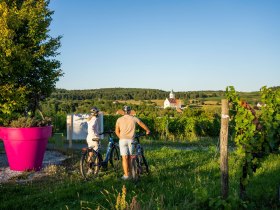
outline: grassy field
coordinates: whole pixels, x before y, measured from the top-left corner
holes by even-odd
[[[236,158],[232,151],[229,156],[230,196],[226,201],[220,199],[220,181],[219,154],[217,150],[218,140],[202,139],[191,144],[185,143],[178,143],[151,141],[143,141],[146,149],[146,156],[151,168],[151,174],[142,176],[140,182],[126,181],[120,180],[121,172],[117,173],[109,169],[102,172],[98,178],[88,181],[82,179],[78,170],[80,153],[79,151],[66,151],[71,157],[60,166],[54,166],[47,177],[27,182],[18,183],[17,180],[11,180],[11,183],[0,184],[0,209],[124,209],[124,204],[137,206],[141,209],[236,209],[280,209],[279,198],[277,193],[280,182],[280,154],[274,154],[268,157],[252,178],[247,190],[248,194],[246,201],[242,201],[238,199],[239,177]]]

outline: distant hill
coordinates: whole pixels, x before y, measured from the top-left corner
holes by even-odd
[[[61,99],[84,100],[88,99],[119,100],[160,100],[169,97],[170,91],[165,91],[157,89],[153,89],[131,88],[102,88],[100,89],[95,89],[75,90],[57,89],[52,93],[51,98]],[[217,97],[219,98],[224,96],[225,91],[218,90],[220,91],[194,91],[178,92],[174,92],[176,97],[177,98],[186,99],[197,98],[195,99],[202,98]]]
[[[165,91],[157,89],[130,88],[102,88],[98,89],[93,89],[75,90],[57,89],[52,93],[51,98],[59,100],[105,100],[162,100],[170,96],[169,95],[170,91]],[[175,92],[175,97],[184,100],[194,99],[206,101],[219,101],[225,97],[225,91],[219,90],[215,91],[211,90],[202,91],[189,91],[181,92],[183,91]],[[238,92],[241,98],[249,102],[254,103],[260,100],[260,95],[259,91],[255,92]],[[279,87],[272,87],[274,88],[280,88]]]
[[[156,89],[151,89],[131,88],[103,88],[99,89],[95,89],[75,90],[57,89],[52,93],[51,98],[62,99],[82,100],[89,99],[93,99],[114,100],[142,100],[161,99],[167,97],[168,97],[169,93],[165,91]]]

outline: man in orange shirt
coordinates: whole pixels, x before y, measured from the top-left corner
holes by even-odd
[[[133,141],[135,134],[136,123],[140,126],[145,130],[147,135],[151,133],[148,127],[138,118],[130,115],[131,110],[131,106],[124,106],[123,108],[124,114],[125,115],[119,118],[118,118],[116,123],[115,132],[119,139],[120,139],[119,143],[121,156],[122,156],[122,164],[124,172],[122,179],[125,180],[129,179],[129,171],[131,171],[131,166],[130,155],[132,155],[133,145]]]

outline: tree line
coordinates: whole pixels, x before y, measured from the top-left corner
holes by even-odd
[[[85,100],[89,99],[108,100],[149,100],[164,99],[168,97],[171,90],[167,91],[156,89],[152,89],[130,88],[100,88],[102,89],[97,89],[75,90],[57,89],[52,93],[51,98],[61,100]],[[176,97],[184,100],[185,99],[207,98],[212,97],[222,97],[225,95],[225,91],[218,90],[220,91],[186,91],[174,92]]]

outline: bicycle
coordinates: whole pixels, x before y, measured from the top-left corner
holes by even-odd
[[[141,174],[148,173],[150,172],[148,163],[146,159],[144,154],[144,150],[141,144],[140,143],[140,137],[145,136],[147,135],[144,133],[139,133],[135,135],[133,145],[134,143],[134,149],[135,149],[132,153],[134,154],[130,156],[131,160],[131,173],[132,177],[134,180],[138,180]]]
[[[92,175],[97,176],[99,172],[99,171],[102,167],[106,169],[107,169],[109,161],[114,170],[116,171],[120,169],[121,165],[120,151],[119,148],[118,140],[113,138],[112,134],[115,132],[110,130],[99,134],[100,135],[107,134],[109,135],[108,142],[108,147],[107,145],[105,160],[103,161],[102,155],[100,150],[100,146],[97,150],[95,150],[91,147],[82,148],[82,155],[80,161],[80,171],[83,177],[86,179]],[[88,156],[91,151],[93,153],[92,157]]]

